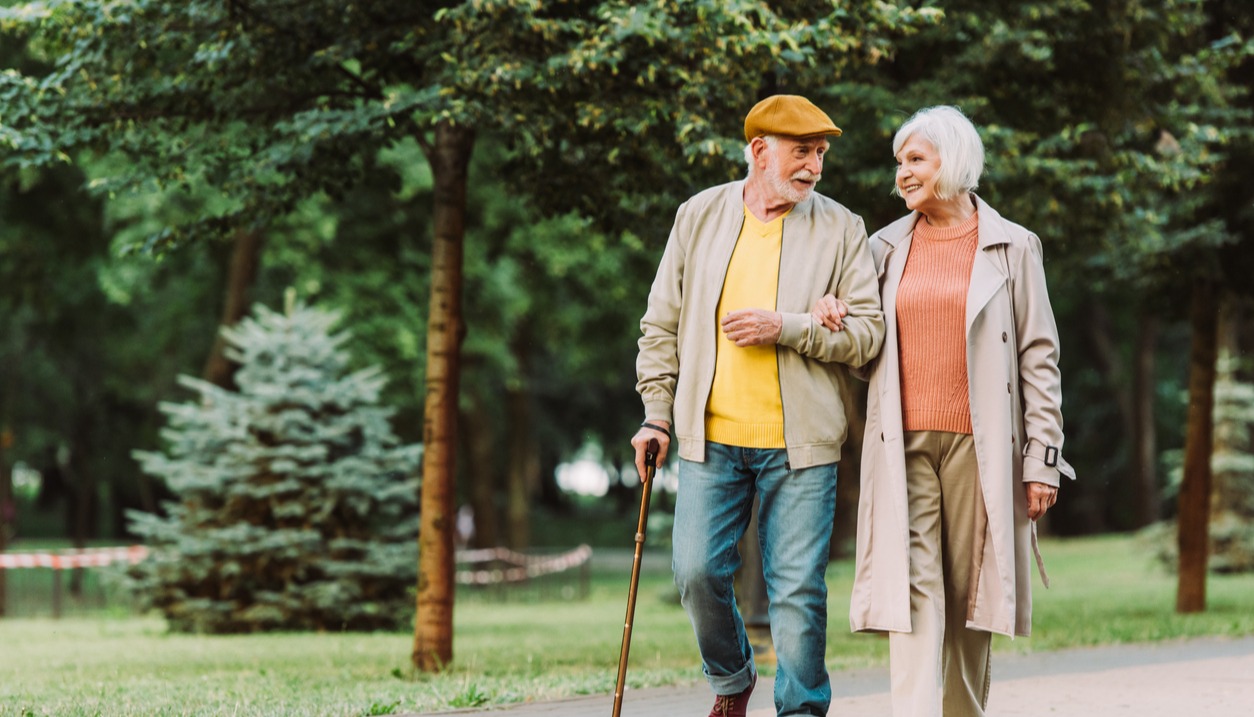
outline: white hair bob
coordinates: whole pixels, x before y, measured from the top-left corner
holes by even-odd
[[[941,105],[921,109],[906,121],[897,132],[893,140],[893,153],[896,157],[903,145],[915,134],[930,143],[940,156],[940,165],[936,182],[937,198],[948,200],[976,189],[984,167],[984,147],[977,131],[968,118],[957,107]],[[894,195],[901,196],[898,188],[894,187]]]

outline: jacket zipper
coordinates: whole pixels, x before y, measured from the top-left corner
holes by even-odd
[[[787,411],[784,402],[783,377],[782,366],[779,358],[780,350],[777,342],[775,349],[781,406],[781,418],[785,442],[785,471],[791,475],[791,468],[790,461],[787,456],[788,448],[787,431]],[[777,267],[776,305],[774,310],[779,314],[779,300],[780,284],[782,277],[782,266],[784,258],[784,241],[786,232],[787,218],[781,219],[781,240],[780,255]]]
[[[728,255],[727,261],[723,273],[723,284],[725,285],[733,256],[744,228],[745,220],[742,214],[741,222],[736,233],[736,239],[733,244],[732,250]],[[710,395],[712,394],[714,376],[717,365],[717,357],[715,357],[715,366],[711,369],[704,394],[707,408]],[[721,329],[721,317],[717,314],[719,301],[715,301],[715,350],[718,351],[718,334]],[[702,443],[708,442],[708,438],[705,434],[704,421],[703,417],[701,428]],[[720,300],[722,290],[720,285]]]

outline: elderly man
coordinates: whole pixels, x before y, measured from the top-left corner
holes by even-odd
[[[644,475],[644,449],[651,438],[660,441],[659,463],[668,451],[672,429],[679,446],[678,489],[673,536],[675,580],[696,634],[704,671],[717,697],[711,715],[744,715],[757,676],[753,655],[733,592],[733,576],[740,563],[737,545],[748,525],[755,495],[760,496],[759,529],[776,661],[775,704],[778,715],[826,715],[832,694],[825,665],[826,589],[824,580],[836,497],[836,466],[847,429],[838,376],[842,363],[858,368],[877,356],[885,332],[876,277],[862,220],[839,203],[815,192],[831,137],[842,134],[827,115],[803,96],[777,95],[758,103],[745,117],[747,179],[702,191],[680,206],[642,318],[637,371],[646,420],[632,440],[639,472]],[[830,330],[811,317],[810,308],[829,292],[840,300],[841,320]]]

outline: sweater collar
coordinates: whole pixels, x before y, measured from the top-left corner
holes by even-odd
[[[734,181],[728,184],[729,192],[726,198],[726,204],[729,210],[741,214],[745,205],[744,199],[745,179]],[[792,209],[787,213],[787,218],[803,218],[808,216],[812,211],[816,201],[816,193],[813,189],[808,198],[794,205]]]
[[[983,200],[979,195],[973,193],[979,217],[978,245],[981,250],[995,245],[1009,243],[1009,237],[1000,214]],[[915,224],[921,219],[920,213],[915,211],[891,223],[880,232],[880,238],[895,248],[905,239],[912,235]]]

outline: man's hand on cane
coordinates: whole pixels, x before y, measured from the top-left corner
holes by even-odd
[[[657,440],[659,447],[655,465],[660,467],[667,455],[670,441],[670,425],[669,421],[654,419],[646,421],[631,440],[631,444],[635,451],[635,465],[642,484],[645,479],[645,453],[650,440]]]

